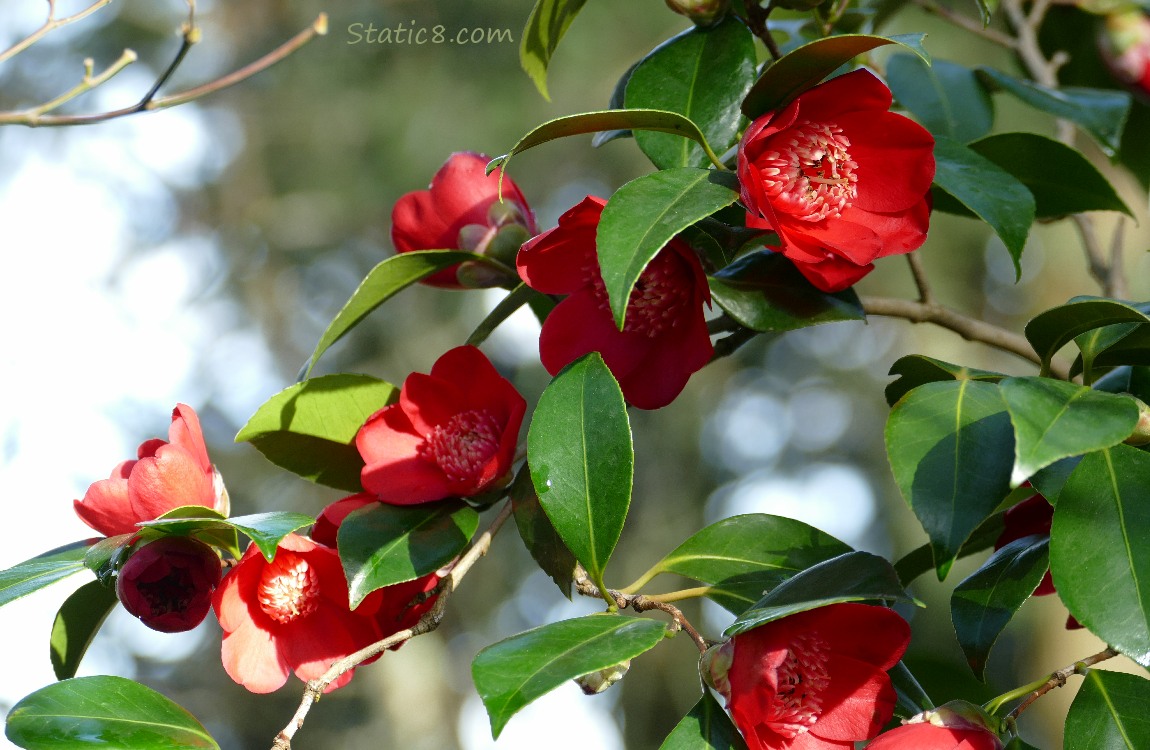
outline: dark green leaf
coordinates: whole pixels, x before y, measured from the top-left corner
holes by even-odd
[[[813,87],[844,64],[856,57],[880,46],[898,44],[907,48],[929,63],[931,58],[921,45],[926,34],[908,34],[889,37],[859,34],[849,34],[828,37],[808,43],[783,56],[768,67],[754,84],[741,105],[743,113],[752,120],[770,111],[780,108],[801,93]]]
[[[796,574],[774,588],[745,612],[723,634],[730,637],[786,616],[836,603],[859,601],[914,601],[903,588],[891,563],[883,558],[866,552],[852,551],[819,563]]]
[[[1109,156],[1114,157],[1119,149],[1122,132],[1132,104],[1131,96],[1125,92],[1087,88],[1065,87],[1056,90],[1044,87],[1032,82],[1015,78],[991,67],[981,66],[977,69],[980,77],[994,86],[1007,92],[1028,105],[1057,117],[1069,120],[1077,124],[1097,140],[1103,151]]]
[[[461,501],[449,500],[410,506],[393,506],[382,503],[373,503],[352,512],[339,527],[337,545],[348,583],[351,606],[356,607],[370,593],[383,587],[419,578],[435,571],[455,558],[468,544],[478,528],[479,514]]]
[[[927,383],[952,380],[976,380],[996,383],[1006,376],[1000,373],[957,365],[922,355],[908,355],[899,359],[891,366],[889,374],[898,378],[886,387],[885,394],[888,404],[892,406],[911,390]]]
[[[1035,200],[1025,185],[991,161],[958,142],[941,136],[936,138],[934,153],[936,164],[935,185],[987,223],[1003,242],[1012,257],[1017,273],[1021,273],[1020,259],[1030,227],[1035,220]],[[937,207],[943,211],[946,207],[941,204]]]
[[[625,93],[626,87],[634,71],[644,60],[639,60],[632,64],[620,77],[616,84],[609,101],[608,108],[614,110],[624,108]],[[607,131],[601,131],[595,134],[592,139],[592,147],[597,148],[615,139],[633,137],[633,132],[627,128]]]
[[[472,663],[472,674],[475,685],[490,718],[493,738],[497,738],[510,718],[525,706],[569,680],[619,664],[650,650],[665,637],[665,626],[658,621],[607,614],[603,614],[552,623],[517,635],[481,650]]]
[[[69,679],[49,685],[25,697],[12,708],[7,717],[6,738],[25,750],[75,750],[79,748],[106,748],[110,750],[220,750],[218,745],[199,722],[187,711],[154,690],[125,678],[110,676],[94,676]]]
[[[422,250],[397,254],[382,261],[371,270],[323,333],[306,365],[303,376],[307,378],[323,353],[365,318],[373,310],[404,289],[437,272],[462,262],[473,261],[491,264],[491,260],[476,254],[454,250]]]
[[[1136,402],[1128,396],[1105,393],[1062,381],[1037,377],[1022,377],[1003,380],[999,386],[1014,428],[1015,440],[1015,461],[1011,479],[1012,486],[1018,486],[1037,471],[1061,459],[1116,445],[1131,435],[1138,420],[1138,408]]]
[[[163,519],[142,523],[142,527],[176,535],[195,535],[201,538],[204,531],[233,529],[248,536],[269,562],[273,559],[279,542],[290,533],[314,524],[315,519],[303,514],[291,512],[275,511],[224,519],[210,517],[198,518],[179,518]]]
[[[608,200],[598,224],[596,242],[600,269],[616,324],[622,330],[630,293],[645,267],[674,236],[696,222],[735,202],[739,197],[737,178],[732,173],[686,167],[660,171],[640,177],[624,185]]]
[[[1034,474],[1030,479],[1031,485],[1052,505],[1057,505],[1058,499],[1067,480],[1082,458],[1077,456],[1060,460]]]
[[[1021,606],[1033,593],[1049,568],[1048,536],[1028,536],[1013,541],[999,549],[977,571],[956,586],[951,599],[951,615],[958,641],[973,672],[982,680],[990,651],[998,637]]]
[[[743,257],[710,277],[709,284],[713,300],[738,323],[753,330],[771,332],[792,330],[822,323],[865,319],[865,314],[856,293],[851,289],[831,294],[817,289],[781,254],[769,251],[759,251]]]
[[[360,473],[364,463],[354,443],[356,434],[368,417],[397,398],[398,390],[389,383],[366,375],[352,374],[336,374],[319,377],[295,384],[275,395],[261,406],[236,436],[236,442],[250,442],[273,463],[314,482],[351,492],[361,491]]]
[[[99,581],[91,581],[78,589],[66,600],[56,615],[52,628],[50,640],[50,656],[56,679],[62,680],[74,677],[85,652],[107,616],[118,602],[115,590]]]
[[[753,82],[756,71],[756,53],[753,36],[745,24],[732,15],[717,24],[707,28],[694,27],[663,44],[640,62],[631,75],[626,87],[625,104],[627,108],[642,108],[677,112],[695,122],[713,148],[725,150],[736,142],[741,116],[739,106]],[[701,147],[681,137],[650,131],[635,132],[636,143],[659,169],[678,167],[704,167],[710,162]]]
[[[543,508],[561,539],[603,591],[602,573],[621,533],[630,504],[634,463],[634,452],[626,405],[619,386],[597,352],[577,359],[558,374],[540,397],[528,433],[528,459],[532,480]]]
[[[659,750],[747,750],[747,746],[738,730],[722,708],[709,692],[705,692],[700,700],[676,726],[660,746]]]
[[[65,578],[84,569],[84,559],[88,549],[97,540],[93,539],[69,544],[44,553],[6,570],[0,571],[0,606],[15,600]]]
[[[137,534],[122,534],[101,539],[87,549],[83,561],[84,566],[93,572],[100,581],[107,583],[114,580],[115,574],[121,564],[124,550],[135,542]]]
[[[989,516],[975,529],[961,546],[956,559],[960,559],[993,547],[1004,528],[1003,512],[999,511]],[[931,543],[927,543],[906,554],[895,563],[895,568],[900,580],[907,586],[918,577],[934,567]]]
[[[893,407],[886,426],[886,448],[896,483],[931,540],[936,568],[942,581],[967,537],[990,515],[1010,490],[1009,481],[1013,457],[1013,431],[1003,401],[995,384],[963,380],[923,384],[907,394]]]
[[[1104,641],[1144,666],[1150,665],[1150,590],[1144,583],[1150,579],[1150,499],[1150,454],[1132,447],[1122,445],[1085,456],[1066,483],[1058,499],[1051,530],[1050,567],[1058,594],[1076,619]]]
[[[524,29],[519,53],[521,67],[529,75],[544,98],[551,100],[547,88],[547,72],[552,56],[560,41],[575,17],[587,0],[537,0]]]
[[[556,584],[565,596],[570,600],[572,583],[575,577],[576,560],[558,535],[542,508],[531,482],[529,470],[523,468],[516,478],[510,490],[510,496],[519,533],[526,547],[540,567]]]
[[[547,297],[521,283],[499,302],[496,306],[471,334],[466,343],[472,346],[478,346],[484,342],[494,330],[521,307],[535,297],[545,298]]]
[[[148,541],[171,534],[193,536],[204,543],[222,548],[238,558],[242,552],[239,547],[237,531],[224,513],[198,505],[177,507],[165,513],[154,521],[141,524],[141,531],[136,535],[128,535],[124,542]],[[97,550],[103,543],[96,545],[86,559],[86,566],[94,569],[93,564],[107,553]],[[106,562],[115,565],[120,560],[112,560],[118,556],[118,550],[109,550],[110,554]],[[187,523],[167,524],[163,522],[179,520]],[[102,573],[96,569],[98,578]],[[224,523],[212,523],[220,520]]]
[[[887,83],[898,102],[913,114],[931,133],[967,143],[986,135],[993,125],[994,111],[991,97],[972,69],[944,60],[935,60],[931,65],[915,55],[900,53],[891,56],[887,61],[886,72]]]
[[[1094,669],[1088,672],[1068,712],[1065,723],[1065,750],[1141,750],[1150,746],[1150,717],[1145,709],[1150,703],[1150,682],[1143,676]]]
[[[1065,345],[1081,334],[1099,327],[1128,322],[1143,323],[1150,322],[1150,318],[1133,306],[1110,299],[1082,297],[1073,299],[1069,303],[1044,311],[1029,321],[1024,329],[1026,337],[1042,360],[1047,365],[1056,353]]]
[[[1126,323],[1094,329],[1075,338],[1075,342],[1082,353],[1072,368],[1072,373],[1085,372],[1086,382],[1095,381],[1095,368],[1110,368],[1128,365],[1133,366],[1150,366],[1150,325],[1134,323]]]

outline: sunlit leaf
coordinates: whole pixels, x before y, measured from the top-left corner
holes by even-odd
[[[91,642],[107,617],[118,603],[117,595],[113,588],[99,581],[91,581],[78,589],[63,603],[54,620],[50,638],[50,656],[54,672],[58,681],[74,677],[81,661]]]
[[[538,0],[533,8],[523,31],[519,54],[521,67],[529,75],[544,98],[550,100],[547,85],[547,71],[552,57],[559,43],[586,0]]]

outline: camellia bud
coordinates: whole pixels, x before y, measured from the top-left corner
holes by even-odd
[[[630,659],[610,667],[578,677],[574,680],[586,695],[592,695],[604,692],[623,678],[629,669],[630,665]]]
[[[729,701],[730,695],[730,683],[727,676],[733,663],[734,649],[733,641],[727,641],[710,647],[701,655],[699,665],[700,673],[705,683]]]
[[[1150,443],[1150,407],[1144,402],[1139,399],[1135,398],[1139,408],[1139,419],[1132,434],[1124,441],[1127,445],[1140,446]]]
[[[127,611],[152,629],[162,632],[183,632],[193,628],[202,622],[211,607],[212,595],[221,578],[222,566],[218,554],[208,545],[188,537],[165,537],[139,547],[119,571],[116,586],[117,596]]]
[[[1098,46],[1102,57],[1114,76],[1128,86],[1146,95],[1150,95],[1150,18],[1140,9],[1134,8],[1106,16],[1103,29],[1098,39]]]
[[[677,13],[688,17],[698,25],[708,25],[724,15],[728,11],[729,0],[665,0],[667,7]]]

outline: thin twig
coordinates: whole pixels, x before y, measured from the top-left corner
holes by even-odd
[[[55,19],[55,0],[48,0],[49,9],[48,17],[44,24],[31,34],[4,51],[0,53],[0,64],[27,49],[51,32],[61,27],[83,19],[102,8],[110,4],[113,0],[96,0],[89,6],[68,17]]]
[[[1083,675],[1094,665],[1119,655],[1117,651],[1111,647],[1107,647],[1105,650],[1054,672],[1043,685],[1033,692],[1006,716],[1006,720],[1012,722],[1035,701],[1052,690],[1065,685],[1070,676],[1076,674]]]
[[[477,561],[486,555],[496,534],[513,513],[511,501],[506,501],[498,514],[484,532],[474,540],[466,553],[460,557],[449,573],[440,581],[432,595],[437,597],[431,609],[412,627],[398,632],[337,661],[320,677],[308,682],[299,706],[291,720],[273,741],[272,750],[290,750],[292,738],[303,725],[312,706],[320,697],[328,686],[339,677],[369,659],[413,638],[433,631],[440,625],[450,596]]]
[[[905,255],[907,260],[917,289],[919,293],[919,301],[924,304],[928,305],[933,304],[935,300],[923,266],[917,253],[912,252]]]
[[[133,50],[124,50],[120,58],[102,72],[94,75],[94,62],[90,57],[84,61],[84,73],[81,82],[65,93],[53,99],[26,111],[31,117],[36,118],[93,89],[109,80],[138,59],[138,55]]]
[[[759,0],[750,0],[746,3],[747,23],[752,33],[763,41],[772,59],[777,60],[781,57],[781,53],[775,40],[771,34],[767,24],[768,17],[774,8],[773,1],[765,8],[759,5]]]
[[[936,15],[961,28],[1008,49],[1017,49],[1017,43],[1014,38],[997,30],[984,27],[981,22],[956,12],[931,0],[914,0],[915,4],[926,12]]]
[[[590,597],[613,600],[615,605],[621,610],[629,607],[639,613],[654,610],[658,610],[670,615],[676,627],[682,629],[694,642],[701,653],[706,651],[712,644],[695,629],[680,609],[666,601],[640,594],[625,594],[617,590],[607,588],[606,597],[581,569],[575,577],[575,588],[579,594]]]
[[[1112,236],[1111,245],[1110,260],[1109,289],[1105,294],[1117,299],[1125,299],[1129,296],[1123,266],[1123,252],[1126,224],[1126,217],[1120,214]]]

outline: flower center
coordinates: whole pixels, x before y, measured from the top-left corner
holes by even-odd
[[[814,222],[839,216],[857,197],[857,163],[850,158],[848,151],[850,141],[836,124],[805,121],[788,130],[789,137],[782,151],[768,151],[755,161],[762,177],[764,189],[776,210],[787,213],[801,220]]]
[[[497,418],[488,411],[472,410],[455,415],[445,423],[437,426],[420,447],[419,452],[422,457],[435,462],[449,480],[457,482],[474,480],[499,449],[501,433],[501,427]]]
[[[315,611],[318,605],[319,583],[317,574],[305,558],[286,550],[281,549],[274,560],[265,567],[260,579],[258,590],[258,599],[262,610],[271,618],[282,624],[287,624],[298,618],[305,617]]]
[[[694,283],[675,251],[664,248],[647,266],[636,282],[628,302],[624,328],[625,332],[642,334],[649,338],[655,338],[678,325],[687,296],[686,292]],[[610,312],[609,299],[597,267],[592,280],[595,296],[601,309]]]
[[[784,737],[791,738],[806,732],[818,721],[822,712],[822,696],[829,684],[830,680],[827,664],[829,660],[829,650],[826,643],[817,634],[809,633],[796,637],[790,646],[786,660],[777,670],[778,692],[766,722],[773,731]]]
[[[136,582],[136,588],[151,608],[151,616],[157,616],[174,612],[178,613],[187,610],[193,596],[198,593],[196,583],[186,569],[171,566],[164,576],[156,580],[148,581],[140,580]]]

